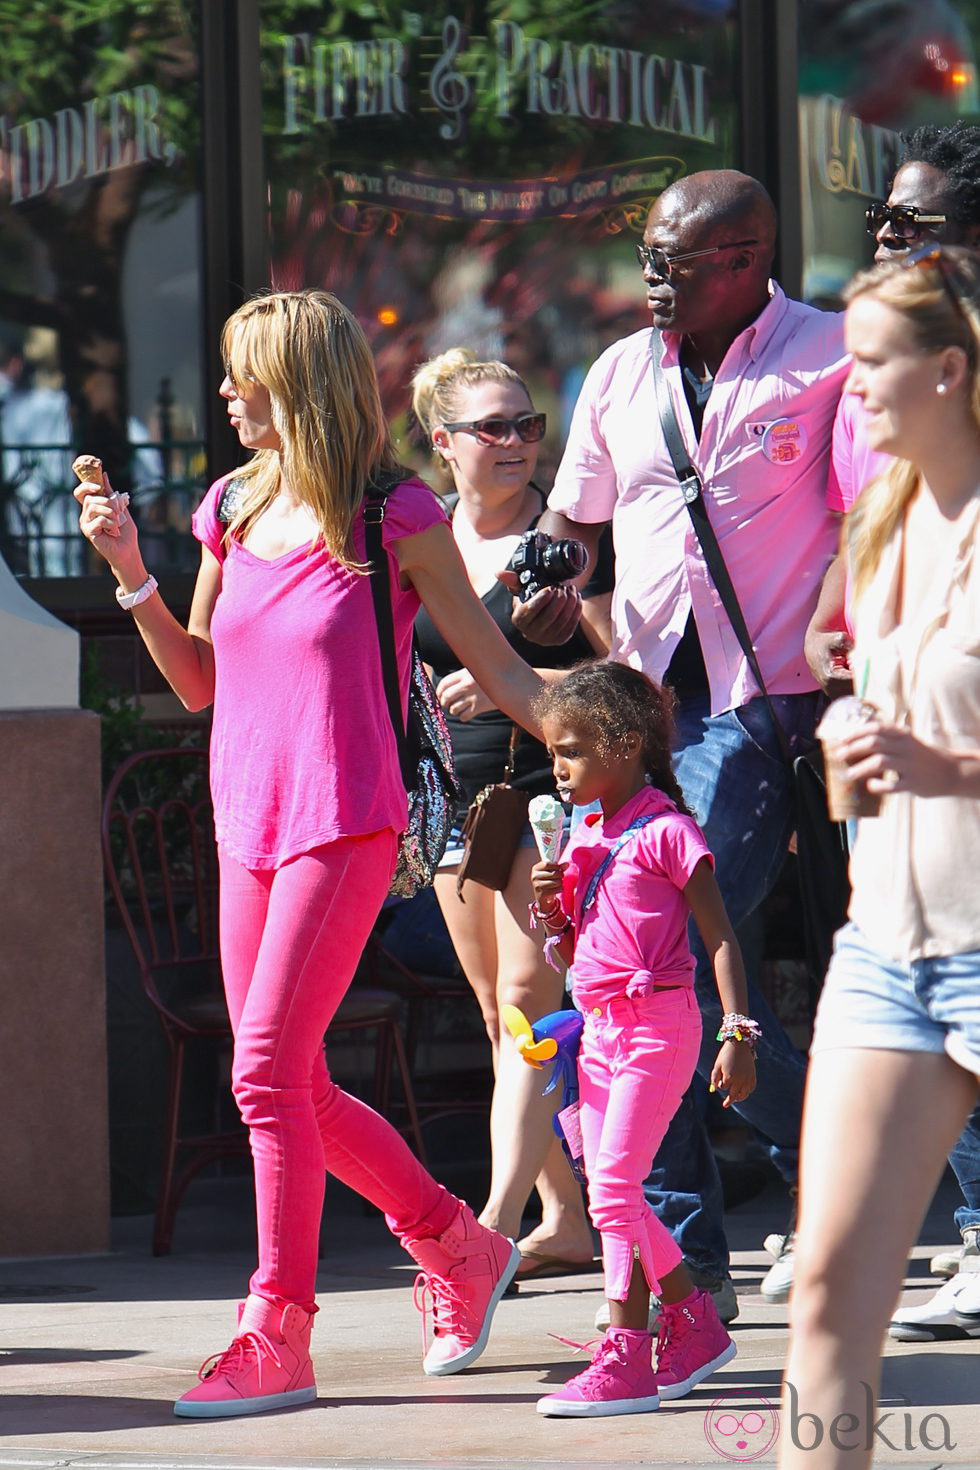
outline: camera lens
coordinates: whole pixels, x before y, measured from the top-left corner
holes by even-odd
[[[588,553],[582,542],[571,538],[554,540],[544,548],[541,555],[542,566],[546,571],[551,582],[561,582],[577,576],[586,569],[588,562]]]

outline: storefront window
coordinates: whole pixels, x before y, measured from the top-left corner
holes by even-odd
[[[980,2],[974,0],[900,0],[871,4],[866,0],[800,0],[800,102],[803,193],[804,294],[808,299],[831,305],[855,269],[870,263],[873,245],[864,228],[864,212],[870,202],[884,200],[901,153],[900,132],[925,123],[942,125],[978,115],[977,57],[980,44]]]
[[[486,357],[504,357],[527,377],[536,405],[550,414],[545,476],[556,460],[584,371],[605,344],[649,321],[634,250],[651,203],[666,185],[685,172],[734,164],[736,144],[737,5],[726,0],[625,0],[540,0],[519,4],[435,4],[425,7],[299,4],[262,0],[265,156],[269,184],[272,276],[277,287],[325,286],[351,306],[368,331],[404,457],[412,458],[406,419],[409,380],[416,365],[436,352],[461,344]]]
[[[195,0],[160,0],[157,4],[75,1],[55,6],[23,6],[0,22],[0,502],[0,552],[17,575],[30,578],[76,576],[94,569],[78,532],[70,463],[80,449],[101,456],[116,488],[129,490],[137,500],[146,562],[156,571],[180,567],[190,509],[199,497],[202,474],[200,351],[200,113]]]

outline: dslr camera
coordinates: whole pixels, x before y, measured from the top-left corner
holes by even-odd
[[[587,568],[589,561],[588,551],[582,542],[571,538],[555,540],[543,532],[530,530],[523,534],[511,560],[511,569],[517,574],[520,586],[517,594],[521,602],[526,602],[543,587],[556,586],[579,575]]]

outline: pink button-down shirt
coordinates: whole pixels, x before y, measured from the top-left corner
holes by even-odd
[[[830,509],[841,514],[849,511],[866,485],[889,466],[891,456],[872,449],[868,440],[865,413],[861,401],[855,394],[847,393],[841,398],[833,427],[831,464],[827,490],[827,504]]]
[[[703,480],[708,509],[770,693],[794,693],[816,688],[802,655],[803,636],[838,535],[825,501],[833,418],[848,365],[843,345],[842,319],[791,300],[773,283],[769,305],[728,349],[705,409],[700,444],[694,434],[678,360],[680,337],[666,333],[663,360],[686,447]],[[549,506],[582,524],[612,521],[616,563],[611,656],[642,668],[656,680],[663,677],[693,607],[709,680],[713,714],[742,705],[759,692],[712,583],[677,482],[660,427],[650,357],[650,331],[646,329],[614,344],[594,363],[581,392]]]

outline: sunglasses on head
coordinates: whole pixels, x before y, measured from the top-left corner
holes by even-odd
[[[914,251],[904,258],[901,264],[903,268],[935,267],[949,296],[960,315],[970,324],[970,320],[965,308],[965,294],[955,274],[955,267],[940,244],[929,244]]]
[[[923,214],[916,206],[908,205],[889,206],[883,203],[876,203],[865,211],[867,233],[875,237],[885,224],[890,224],[893,234],[900,240],[911,241],[919,237],[929,226],[946,224],[948,217],[944,214]]]
[[[491,417],[475,421],[447,423],[442,426],[447,432],[466,432],[474,435],[478,442],[486,446],[502,445],[514,430],[523,443],[537,443],[543,439],[546,429],[546,415],[542,413],[530,413],[514,418]]]

